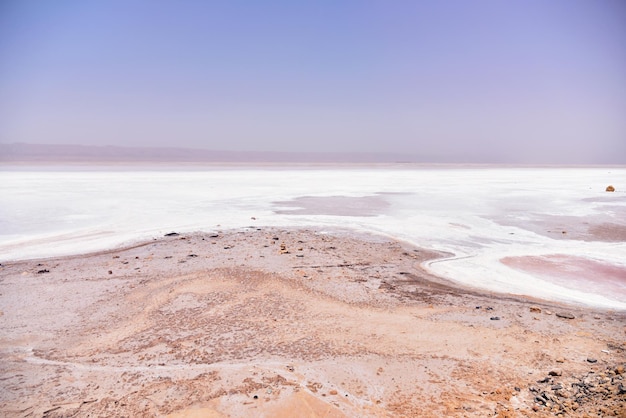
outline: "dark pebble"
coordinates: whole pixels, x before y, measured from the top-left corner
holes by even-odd
[[[490,320],[500,320],[500,317],[494,316],[496,317],[491,317]]]
[[[51,272],[47,269],[43,269],[38,271],[37,270],[37,274],[42,274]]]
[[[575,319],[575,317],[573,314],[569,313],[555,313],[556,316],[560,318],[569,319]]]
[[[168,237],[179,236],[179,234],[175,232],[171,232],[164,235],[164,236]]]
[[[587,360],[587,362],[592,363],[596,363],[597,361],[597,359],[590,357],[588,357]]]

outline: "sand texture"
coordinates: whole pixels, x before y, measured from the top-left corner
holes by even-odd
[[[383,238],[337,231],[258,228],[175,235],[117,250],[73,257],[3,263],[0,269],[0,415],[10,417],[420,417],[626,416],[626,313],[597,310],[462,288],[426,273],[420,264],[443,255]]]

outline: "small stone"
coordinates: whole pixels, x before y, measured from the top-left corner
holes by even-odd
[[[625,367],[622,365],[618,365],[615,369],[615,373],[618,375],[624,374],[625,370]]]
[[[110,275],[113,274],[112,270],[108,270],[108,274]]]
[[[530,312],[536,313],[540,313],[542,312],[541,308],[533,306],[531,307],[530,308]]]
[[[167,233],[163,236],[170,237],[179,236],[179,234],[175,232],[169,232],[171,233]]]
[[[37,270],[37,274],[42,274],[51,272],[47,269],[42,269],[38,271]]]
[[[330,390],[329,393],[331,395],[337,395],[338,393],[338,391],[333,389],[334,390]]]
[[[555,315],[560,318],[569,319],[575,319],[575,317],[573,314],[569,313],[557,312]]]
[[[500,317],[496,316],[495,317],[491,317],[490,320],[500,320]]]
[[[587,360],[587,362],[592,363],[596,363],[597,361],[598,360],[592,357],[588,357]]]
[[[548,310],[546,310],[545,313],[547,315],[552,315],[552,312]]]
[[[551,389],[555,391],[559,390],[563,388],[563,386],[559,384],[558,384],[551,386]]]
[[[614,186],[610,185],[608,185],[605,190],[607,192],[614,192],[615,190]]]
[[[562,376],[562,370],[558,369],[553,369],[555,370],[551,370],[548,374],[551,376]]]
[[[558,357],[556,360],[557,363],[564,363],[565,359],[562,357]]]

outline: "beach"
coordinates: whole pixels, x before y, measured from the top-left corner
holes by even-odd
[[[44,416],[283,417],[540,416],[624,416],[626,412],[626,312],[568,304],[462,286],[429,273],[423,266],[450,255],[381,236],[344,229],[251,227],[186,233],[174,232],[126,247],[73,256],[3,262],[0,271],[1,334],[0,409],[4,416]]]

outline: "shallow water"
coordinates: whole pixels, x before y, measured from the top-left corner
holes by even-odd
[[[340,227],[381,234],[410,242],[416,245],[453,253],[451,258],[429,263],[426,267],[436,274],[478,288],[626,310],[626,192],[626,168],[439,168],[404,165],[372,166],[268,167],[223,166],[189,167],[148,166],[19,168],[3,167],[0,173],[0,261],[81,253],[112,247],[140,239],[158,237],[170,231],[219,230],[249,226],[312,226],[330,229]],[[617,281],[612,275],[611,286],[598,286],[598,275],[569,280],[567,258],[587,259],[616,271]],[[503,257],[548,256],[560,262],[551,264],[549,273],[500,262]],[[618,189],[613,193],[604,192],[609,183]]]

